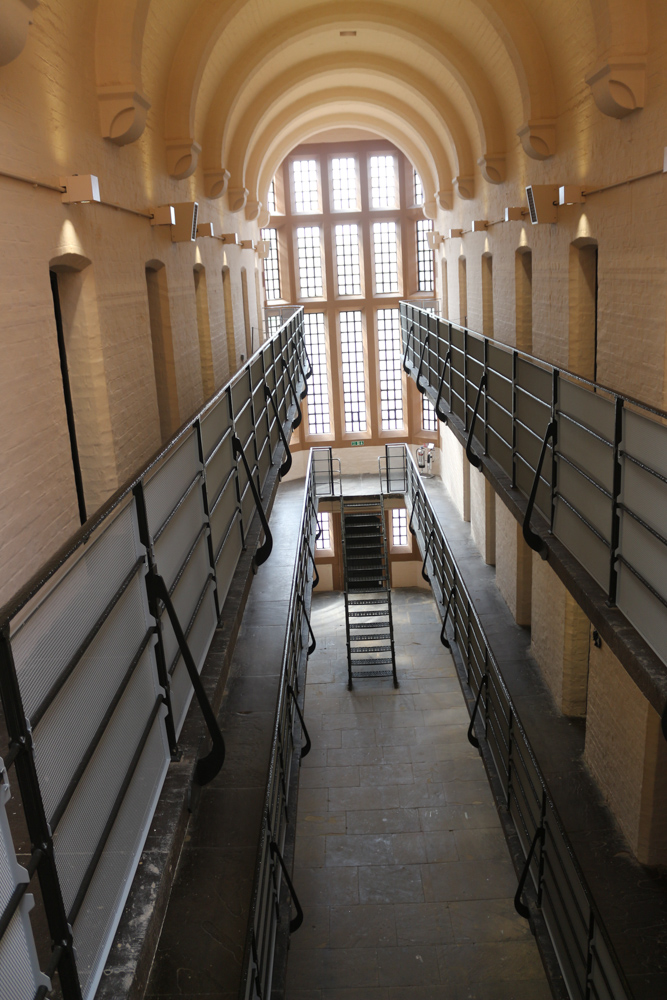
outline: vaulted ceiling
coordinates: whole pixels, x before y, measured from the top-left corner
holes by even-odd
[[[173,178],[188,178],[201,162],[208,197],[227,196],[229,209],[263,221],[267,189],[276,168],[291,148],[325,129],[356,126],[390,139],[405,152],[423,177],[427,216],[452,205],[453,198],[473,198],[476,184],[500,184],[506,177],[508,153],[542,159],[558,155],[558,117],[590,86],[600,113],[621,118],[644,104],[647,36],[645,0],[409,0],[403,3],[364,0],[99,0],[96,23],[96,77],[102,134],[121,146],[141,137],[150,106],[162,132],[166,150],[166,169]],[[28,9],[33,0],[11,0]]]

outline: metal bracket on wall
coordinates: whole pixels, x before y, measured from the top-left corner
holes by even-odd
[[[163,577],[154,571],[146,574],[146,584],[150,595],[164,604],[197,699],[213,743],[211,751],[204,757],[199,759],[196,766],[196,779],[198,784],[203,785],[209,782],[219,773],[225,758],[225,745],[223,736],[212,708],[205,691],[198,671]]]
[[[525,863],[514,899],[514,906],[517,913],[525,919],[529,919],[530,915],[529,908],[521,901],[521,897],[528,874],[534,853],[538,844],[542,845],[544,841],[545,832],[543,820],[536,830]]]
[[[263,544],[257,550],[252,560],[253,572],[269,558],[273,545],[273,540],[266,516],[242,446],[238,437],[235,434],[232,438],[232,446],[235,459],[241,458],[245,469],[265,537]]]
[[[420,383],[421,381],[424,356],[429,344],[429,333],[426,332],[420,355],[420,359],[419,363],[418,372],[416,379],[416,386],[419,392],[423,395],[426,390],[426,386],[422,387]]]
[[[264,387],[264,392],[266,400],[271,402],[278,427],[278,431],[285,450],[285,458],[279,469],[279,475],[282,477],[288,473],[292,465],[292,457],[287,439],[285,435],[273,394],[269,386],[265,382]]]
[[[293,700],[298,717],[302,728],[302,732],[305,737],[305,742],[301,749],[300,756],[300,760],[307,756],[311,749],[312,745],[305,723],[303,715],[299,706],[297,697],[291,685],[287,684],[287,693]]]
[[[304,915],[293,885],[285,864],[281,853],[275,841],[271,838],[270,845],[270,852],[272,857],[276,857],[279,863],[283,873],[287,887],[297,912],[296,916],[290,921],[289,929],[291,933],[299,929],[303,922]]]
[[[470,723],[468,728],[467,737],[469,741],[475,748],[479,748],[480,744],[478,739],[474,734],[474,725],[482,694],[488,683],[488,677],[485,673],[480,681],[480,685],[475,702],[474,708],[471,716]]]
[[[430,582],[430,578],[426,572],[426,566],[430,548],[434,537],[434,532],[435,531],[431,530],[425,549],[423,563],[421,573],[422,577],[426,582]]]
[[[301,423],[302,419],[302,415],[300,403],[301,398],[295,390],[291,375],[287,366],[285,366],[285,371],[297,411],[297,413],[292,423],[292,429],[295,430]]]
[[[305,603],[301,595],[297,595],[297,599],[301,605],[303,614],[306,620],[311,641],[307,651],[308,656],[312,655],[316,648],[317,643],[311,625],[310,620],[305,607]]]
[[[482,394],[486,387],[486,374],[482,374],[478,390],[469,432],[466,444],[466,456],[470,464],[476,468],[480,469],[482,465],[480,458],[472,452],[472,443],[475,425],[477,417]]]
[[[542,559],[546,561],[548,554],[548,548],[544,540],[529,527],[535,502],[545,456],[550,437],[555,447],[556,441],[556,421],[551,421],[547,426],[528,502],[523,521],[523,537],[530,548],[539,553]]]

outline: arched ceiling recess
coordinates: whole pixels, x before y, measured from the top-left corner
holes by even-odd
[[[146,19],[150,0],[99,0],[97,8],[96,43],[96,71],[102,135],[121,145],[136,140],[144,130],[149,101],[142,88],[141,69]],[[524,124],[517,129],[527,153],[541,158],[553,150],[554,137],[553,118],[556,112],[549,63],[539,30],[529,12],[534,0],[468,0],[470,4],[483,13],[502,42],[515,73],[523,104]],[[605,113],[619,118],[644,105],[647,39],[646,0],[588,0],[597,32],[597,64],[588,80],[599,108]],[[190,156],[194,170],[198,147],[193,134],[202,77],[214,49],[238,13],[256,0],[201,0],[192,14],[173,57],[166,104],[170,168],[182,167]],[[414,9],[407,12],[397,4],[383,3],[337,3],[319,6],[319,13],[328,6],[334,9],[334,17],[340,22],[370,12],[372,21],[394,23],[402,17],[424,22]],[[295,5],[290,29],[295,30],[318,9]],[[457,28],[461,29],[460,5],[452,6],[452,18],[458,18]],[[425,0],[425,11],[432,9]]]
[[[220,82],[208,111],[203,140],[203,160],[207,196],[214,197],[221,195],[224,165],[220,159],[225,133],[226,124],[237,107],[250,81],[265,67],[274,61],[283,69],[289,57],[289,47],[302,48],[320,33],[340,24],[339,5],[326,4],[316,8],[296,24],[290,19],[267,32],[248,49],[241,51]],[[505,137],[506,129],[501,110],[492,86],[481,69],[471,61],[467,62],[459,47],[433,23],[409,17],[403,12],[400,25],[395,22],[370,22],[352,14],[344,23],[358,30],[366,29],[394,36],[434,58],[446,71],[461,93],[476,127],[475,143],[481,154],[482,166],[490,163],[500,179],[504,176]],[[356,9],[378,6],[371,4],[357,4]],[[186,169],[193,170],[194,159]],[[448,41],[450,52],[444,50]]]
[[[228,157],[223,150],[223,160],[231,176],[230,187],[240,189],[246,187],[245,173],[249,150],[274,116],[288,100],[295,100],[317,86],[320,91],[326,88],[333,97],[341,86],[359,86],[368,85],[368,89],[376,89],[384,84],[387,93],[399,91],[411,104],[422,119],[430,123],[445,150],[455,177],[473,178],[474,164],[471,144],[462,122],[443,93],[409,65],[371,54],[342,53],[306,61],[285,71],[280,77],[272,79],[249,106],[236,116],[236,128],[227,139]],[[503,178],[488,176],[489,180],[498,183]],[[356,68],[359,63],[364,65],[363,73]]]
[[[254,144],[248,151],[245,174],[245,186],[237,188],[230,186],[227,194],[230,211],[242,211],[248,201],[247,217],[256,218],[260,200],[258,185],[262,165],[267,153],[295,123],[316,118],[318,114],[334,111],[368,111],[376,121],[383,121],[394,130],[409,129],[414,148],[421,149],[420,160],[429,159],[429,171],[422,179],[427,202],[435,201],[436,192],[447,192],[447,201],[451,201],[451,167],[446,152],[434,130],[411,106],[379,90],[353,87],[340,88],[334,93],[329,89],[313,92],[296,100],[276,114],[256,136]]]
[[[278,167],[294,148],[323,132],[340,127],[363,129],[391,142],[401,150],[419,173],[428,190],[432,190],[436,184],[436,172],[434,163],[420,136],[402,123],[398,125],[377,117],[371,109],[356,109],[352,111],[347,108],[330,110],[326,113],[313,112],[290,124],[290,128],[279,136],[264,153],[261,161],[253,170],[252,182],[256,187],[259,196],[257,203],[247,202],[246,217],[256,217],[260,226],[265,226],[270,218],[265,208],[269,187]],[[448,211],[452,206],[452,191],[438,191],[436,200],[427,200],[423,207],[424,217],[435,219],[438,206]]]
[[[546,50],[534,22],[526,9],[509,0],[467,0],[484,16],[504,47],[510,71],[514,73],[523,104],[524,126],[537,119],[543,127],[546,121],[554,122],[555,110],[554,89]],[[338,1],[299,11],[298,21],[295,16],[287,18],[290,34],[303,27],[335,23],[348,27],[364,23],[368,27],[409,30],[436,44],[443,53],[449,54],[452,63],[472,89],[474,76],[484,77],[483,67],[474,59],[464,40],[465,24],[460,20],[450,26],[457,31],[453,35],[443,17],[441,24],[421,15],[414,5],[408,10],[398,4],[371,2],[354,3]],[[191,61],[184,72],[184,56],[194,57],[193,40],[188,34],[183,40],[174,62],[179,74],[171,74],[174,85],[167,96],[166,115],[168,135],[194,137],[195,112],[198,95],[196,88],[203,75],[202,66]],[[275,24],[270,28],[275,44],[280,44],[281,24]],[[206,50],[211,51],[211,35],[206,38]],[[433,7],[425,3],[423,9],[428,14]]]

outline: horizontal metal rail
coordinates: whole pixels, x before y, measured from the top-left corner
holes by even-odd
[[[474,701],[469,730],[469,741],[475,746],[486,745],[502,788],[506,812],[513,822],[526,861],[516,893],[516,910],[525,917],[529,911],[525,901],[527,886],[530,890],[529,907],[543,917],[572,1000],[604,996],[612,1000],[630,1000],[633,996],[564,828],[470,595],[430,501],[410,451],[406,446],[408,469],[407,503],[411,511],[411,521],[420,550],[431,559],[430,582],[443,618],[443,636],[449,618],[449,643],[454,643],[464,668],[468,690],[463,692]],[[600,982],[620,984],[604,992],[593,991]],[[596,948],[596,942],[603,942],[604,948]]]
[[[179,759],[178,737],[193,694],[198,699],[214,748],[197,763],[196,778],[201,784],[215,776],[224,761],[224,741],[199,675],[256,512],[261,520],[266,539],[254,557],[257,565],[271,553],[271,537],[260,498],[272,465],[289,462],[288,435],[307,385],[302,309],[298,307],[234,376],[0,611],[0,694],[10,746],[3,755],[6,770],[12,768],[14,803],[10,818],[18,838],[27,827],[31,849],[26,882],[21,877],[0,910],[0,942],[18,918],[29,931],[28,949],[45,957],[46,972],[38,972],[37,959],[20,962],[10,948],[2,948],[3,979],[11,982],[31,967],[38,987],[30,987],[30,997],[46,996],[45,976],[57,976],[62,1000],[91,1000],[104,967],[103,942],[111,943],[170,760]],[[40,878],[35,904],[44,910],[34,924],[42,938],[35,945],[24,899],[32,878]],[[0,861],[20,873],[13,848]],[[116,850],[121,835],[134,845],[132,852]],[[302,383],[299,394],[291,390],[297,375]],[[92,923],[100,939],[86,937]],[[288,716],[299,718],[292,698]],[[89,908],[95,907],[96,920],[88,921]],[[111,778],[109,760],[117,762]],[[5,833],[0,850],[8,849]]]
[[[405,301],[400,305],[404,368],[434,403],[439,420],[450,422],[465,445],[469,462],[485,468],[529,502],[524,532],[528,543],[547,559],[558,542],[561,561],[573,557],[587,575],[586,593],[595,594],[595,604],[615,611],[618,628],[607,627],[610,644],[621,634],[615,650],[640,689],[661,716],[667,732],[667,578],[655,569],[667,561],[667,413],[469,330]],[[634,640],[628,621],[637,634]]]
[[[299,540],[291,586],[277,706],[261,832],[248,924],[239,999],[270,998],[276,937],[281,919],[281,890],[283,878],[297,915],[289,921],[288,932],[295,932],[303,921],[303,912],[283,859],[288,827],[294,816],[289,810],[290,784],[294,762],[298,763],[310,751],[311,743],[298,702],[299,679],[316,644],[309,618],[309,612],[315,569],[312,554],[317,531],[318,482],[321,457],[314,448],[309,455],[304,496],[298,534]],[[301,748],[299,752],[295,739],[296,723],[301,725]],[[331,474],[326,474],[327,486],[331,481]]]

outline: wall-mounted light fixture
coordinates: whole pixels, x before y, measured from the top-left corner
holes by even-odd
[[[255,241],[251,240],[241,240],[240,245],[241,249],[255,250]]]
[[[223,234],[219,237],[221,241],[227,244],[234,245],[239,245],[239,238],[238,233],[233,233],[229,233]]]
[[[581,187],[570,185],[559,186],[558,203],[561,206],[568,205],[581,204],[585,203],[585,197]]]
[[[269,256],[271,245],[269,240],[262,239],[257,242],[256,249],[259,259],[264,260]]]
[[[427,237],[427,242],[430,250],[434,251],[438,249],[440,245],[444,240],[444,238],[439,232],[435,231],[430,231],[426,233]]]
[[[527,209],[520,207],[505,207],[504,214],[504,222],[515,221],[522,221],[523,216],[527,213]]]
[[[168,225],[173,226],[175,223],[175,214],[174,207],[170,205],[165,205],[163,206],[159,206],[153,209],[150,221],[151,226],[155,226]]]
[[[557,219],[558,193],[558,185],[531,185],[526,187],[526,193],[531,224],[556,223]]]
[[[448,238],[452,239],[453,238],[457,238],[462,237],[463,233],[463,229],[459,228],[455,229],[450,229],[449,231]]]
[[[196,238],[197,230],[198,202],[185,202],[183,203],[177,203],[173,206],[175,214],[175,221],[172,227],[171,235],[173,242],[193,242]]]
[[[209,222],[205,223],[198,223],[196,231],[197,238],[208,237],[214,237],[213,224],[214,223]]]
[[[66,189],[61,196],[62,203],[70,204],[79,203],[84,204],[92,202],[100,202],[99,180],[97,176],[93,175],[72,175],[60,178],[60,185]]]
[[[486,231],[488,227],[488,220],[472,220],[472,231],[475,232]]]

